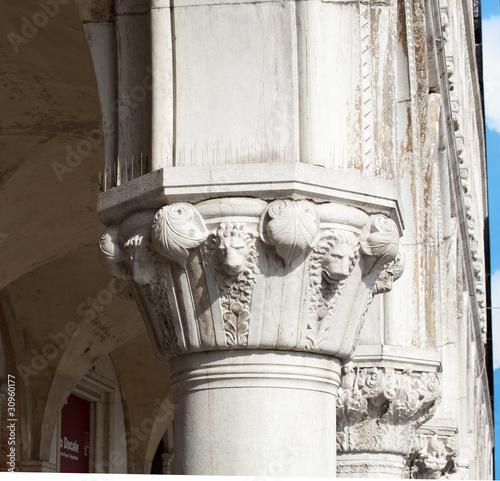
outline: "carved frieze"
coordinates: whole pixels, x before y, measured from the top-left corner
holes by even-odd
[[[344,365],[337,401],[337,452],[387,452],[405,455],[410,453],[416,429],[431,417],[440,398],[439,375],[432,372],[415,372],[409,369],[404,370],[391,367],[379,367],[361,368],[350,362]]]
[[[393,221],[380,214],[369,215],[357,209],[329,203],[318,204],[303,200],[278,199],[268,203],[258,199],[226,199],[211,199],[198,205],[179,203],[165,206],[156,211],[142,211],[107,229],[100,243],[101,256],[106,267],[117,276],[130,281],[134,295],[145,318],[158,355],[163,361],[178,353],[202,350],[246,348],[305,350],[347,358],[351,355],[374,287],[382,271],[388,276],[397,277],[395,260],[399,250],[399,230]]]

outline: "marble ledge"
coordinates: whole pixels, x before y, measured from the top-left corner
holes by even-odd
[[[282,5],[288,3],[298,3],[298,0],[173,0],[173,8],[186,7],[213,7],[231,5],[251,5],[271,3]],[[316,4],[327,3],[339,3],[343,4],[348,3],[359,4],[359,0],[320,0],[316,2]],[[155,2],[160,4],[165,3],[165,0],[155,0]]]
[[[441,372],[442,368],[441,356],[439,352],[434,350],[427,350],[415,348],[387,345],[357,345],[352,361],[360,367],[390,367],[402,369],[410,368],[416,371],[429,372]]]
[[[404,228],[404,215],[396,181],[370,177],[364,177],[356,173],[331,169],[309,164],[280,162],[271,164],[250,164],[203,166],[185,166],[164,168],[147,174],[99,194],[97,208],[100,220],[106,225],[119,222],[134,212],[144,209],[157,209],[166,204],[177,202],[197,203],[208,199],[226,197],[249,197],[271,200],[278,198],[307,199],[320,203],[325,202],[333,202],[358,208],[369,214],[381,213],[391,218],[397,225],[401,236]]]

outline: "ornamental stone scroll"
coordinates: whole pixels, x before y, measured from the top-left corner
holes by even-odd
[[[157,210],[144,210],[130,215],[117,226],[109,226],[100,244],[102,262],[115,275],[129,276],[134,295],[145,318],[158,356],[165,361],[180,353],[226,349],[273,349],[316,352],[346,359],[350,357],[376,282],[381,272],[394,261],[398,253],[399,233],[393,221],[379,214],[369,215],[357,208],[331,203],[316,203],[305,200],[278,199],[271,202],[250,198],[224,198],[205,201],[198,204],[178,203],[165,206]]]

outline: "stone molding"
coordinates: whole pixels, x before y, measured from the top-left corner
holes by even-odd
[[[118,278],[130,282],[132,292],[144,316],[158,356],[162,361],[183,353],[212,350],[241,348],[310,351],[346,359],[351,356],[376,282],[383,271],[385,277],[395,277],[399,247],[399,230],[394,221],[381,214],[368,214],[356,208],[330,202],[320,204],[305,200],[277,199],[270,202],[248,198],[225,198],[205,201],[195,205],[183,202],[164,206],[157,211],[149,209],[132,214],[118,225],[108,226],[100,241],[100,255],[104,265]],[[389,289],[389,283],[384,281],[384,289]]]
[[[372,453],[362,452],[358,453],[354,452],[352,453],[339,453],[337,459],[337,477],[360,478],[367,478],[404,479],[407,471],[403,455],[388,453]]]
[[[390,463],[379,463],[375,464],[371,462],[365,462],[353,463],[349,462],[345,463],[337,459],[337,477],[366,477],[361,475],[371,474],[375,471],[379,474],[383,474],[384,477],[401,479],[402,469],[397,465]]]
[[[21,462],[20,467],[20,472],[38,472],[57,473],[57,468],[56,463],[40,460],[35,459],[31,460],[25,460]]]
[[[476,168],[471,158],[471,147],[467,145],[468,139],[466,123],[464,121],[463,102],[460,95],[456,88],[456,66],[460,60],[459,56],[454,50],[454,45],[448,42],[453,25],[450,21],[451,13],[446,2],[441,7],[440,11],[442,34],[444,42],[444,47],[446,66],[445,70],[448,81],[449,94],[456,146],[456,152],[459,164],[459,172],[460,180],[457,184],[458,193],[463,199],[465,219],[461,220],[466,227],[465,231],[469,238],[472,270],[473,287],[476,295],[478,310],[478,318],[481,336],[483,345],[487,340],[486,285],[484,277],[485,267],[484,254],[480,248],[482,241],[481,225],[478,221],[478,213],[474,211],[472,197],[482,194],[476,191],[476,186],[471,182],[470,169]]]
[[[397,346],[386,344],[377,344],[375,345],[361,344],[357,346],[353,359],[358,368],[379,367],[391,367],[401,370],[407,369],[419,372],[441,372],[442,368],[441,354],[437,351],[404,346]]]
[[[408,455],[411,451],[416,429],[432,416],[440,399],[440,379],[438,374],[433,372],[420,372],[409,369],[396,369],[392,367],[358,367],[352,361],[343,366],[341,383],[338,394],[337,405],[337,452],[355,452],[390,453]]]
[[[120,222],[141,208],[158,210],[165,205],[183,202],[194,204],[210,199],[246,197],[250,196],[271,201],[278,198],[303,199],[312,200],[318,204],[325,202],[334,202],[347,208],[355,207],[369,214],[381,213],[395,221],[402,235],[404,227],[404,214],[399,198],[397,183],[393,181],[376,177],[364,179],[355,173],[308,164],[289,162],[276,162],[269,164],[250,163],[238,165],[238,169],[232,170],[229,176],[227,165],[183,166],[164,168],[145,174],[124,184],[99,194],[97,208],[100,220],[106,225]]]
[[[228,357],[227,352],[196,353],[177,357],[171,364],[172,374],[171,383],[174,394],[223,389],[244,388],[257,389],[278,388],[313,391],[335,396],[340,382],[340,361],[333,359],[329,356],[305,353],[294,353],[290,355],[286,352],[271,350],[246,350],[237,352]]]

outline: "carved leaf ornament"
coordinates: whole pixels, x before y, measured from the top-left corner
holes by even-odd
[[[276,251],[283,259],[286,266],[296,258],[303,254],[307,249],[313,246],[319,230],[319,224],[313,203],[306,201],[294,201],[287,199],[279,199],[270,203],[268,208],[264,215],[264,220],[261,224],[261,231],[265,241],[276,247]],[[265,225],[265,221],[266,215],[269,219]]]
[[[126,279],[126,274],[123,263],[126,258],[126,254],[120,239],[118,227],[115,225],[111,225],[105,230],[100,239],[99,244],[99,257],[104,266],[115,276],[120,279]]]
[[[382,215],[374,215],[366,228],[361,243],[361,250],[366,255],[374,258],[373,264],[369,270],[370,271],[377,267],[393,261],[399,253],[399,233],[396,224],[390,219]]]
[[[348,362],[343,368],[343,374],[337,400],[337,446],[340,451],[354,451],[393,452],[407,455],[410,451],[415,430],[432,416],[440,400],[441,393],[438,373],[429,372],[414,372],[410,369],[398,370],[388,367],[379,368],[377,367],[359,368]]]
[[[231,306],[231,312],[224,313],[224,327],[226,335],[226,343],[228,347],[246,346],[248,342],[249,325],[250,317],[249,313],[238,303],[233,303]]]
[[[185,203],[178,203],[162,207],[155,215],[152,227],[152,241],[155,248],[160,254],[172,260],[185,267],[189,257],[189,249],[200,246],[208,236],[208,232],[201,216],[194,207]]]

